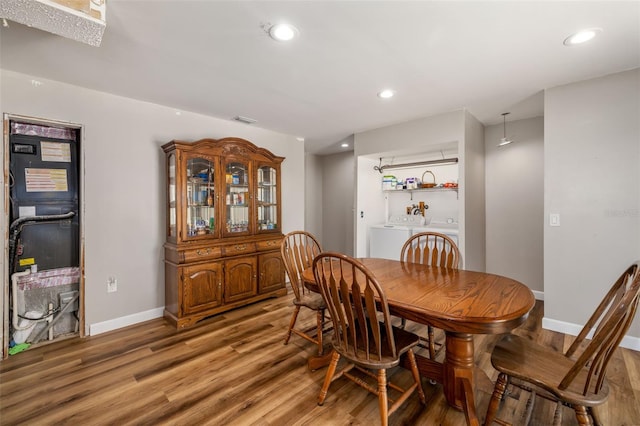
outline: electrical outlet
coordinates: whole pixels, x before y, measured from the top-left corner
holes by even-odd
[[[107,278],[107,291],[108,293],[117,292],[117,280],[115,277],[111,276]]]

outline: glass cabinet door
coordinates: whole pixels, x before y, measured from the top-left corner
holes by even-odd
[[[204,236],[217,233],[216,228],[215,202],[216,198],[214,176],[215,178],[215,165],[213,161],[205,158],[193,157],[186,160],[186,171],[187,175],[186,184],[187,203],[186,212],[186,236],[191,237]]]
[[[168,201],[167,230],[167,235],[170,240],[175,241],[177,234],[177,222],[176,211],[177,207],[176,202],[176,157],[175,153],[171,153],[167,158],[168,164],[168,191],[167,195]]]
[[[267,230],[279,230],[278,215],[278,211],[277,174],[277,170],[270,166],[264,165],[257,168],[257,214],[258,230],[262,231]]]
[[[250,174],[249,169],[249,165],[241,162],[228,162],[225,167],[225,212],[226,222],[224,231],[226,235],[235,235],[249,232],[250,214],[250,195],[249,178]]]

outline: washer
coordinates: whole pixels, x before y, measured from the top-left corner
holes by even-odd
[[[419,223],[419,218],[416,216],[404,215],[406,216],[391,216],[386,224],[371,225],[370,229],[369,240],[369,257],[376,258],[381,258],[393,260],[400,260],[401,250],[404,244],[409,238],[415,225]]]
[[[370,229],[369,248],[369,257],[376,258],[381,258],[395,260],[400,260],[400,255],[401,249],[404,244],[411,235],[411,228],[407,226],[387,224],[372,225]]]

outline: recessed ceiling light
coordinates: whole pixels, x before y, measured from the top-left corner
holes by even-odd
[[[305,140],[305,138],[303,137],[296,137],[297,141],[302,142],[306,141]]]
[[[298,30],[293,26],[289,24],[283,23],[279,23],[281,24],[276,24],[270,27],[268,32],[271,37],[275,40],[280,41],[289,41],[298,35]]]
[[[386,99],[390,98],[394,96],[396,92],[394,90],[388,89],[386,89],[381,91],[376,95],[381,98]]]
[[[602,32],[602,29],[598,28],[588,28],[590,29],[585,29],[571,35],[564,40],[563,44],[567,46],[571,46],[581,44],[590,40],[594,38],[598,33]]]
[[[346,148],[350,147],[349,146],[349,144],[347,143],[343,143],[342,142],[341,147]]]

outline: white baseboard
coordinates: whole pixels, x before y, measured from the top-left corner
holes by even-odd
[[[146,311],[133,314],[94,324],[90,324],[89,329],[89,335],[94,336],[103,333],[121,328],[141,322],[162,317],[164,310],[163,306]]]
[[[544,292],[538,291],[536,291],[532,290],[533,293],[536,300],[539,300],[544,301]]]
[[[576,337],[583,327],[582,325],[565,322],[547,318],[543,318],[542,323],[542,327],[548,330],[565,333]],[[631,350],[640,351],[640,338],[626,335],[620,343],[620,346]]]

